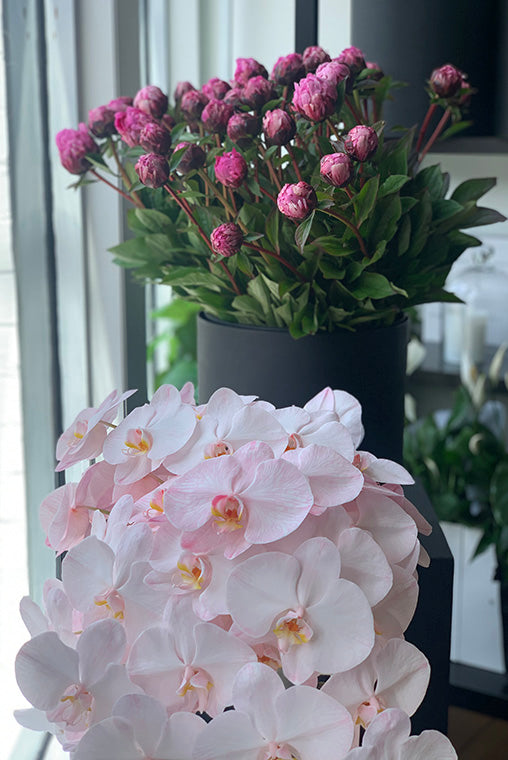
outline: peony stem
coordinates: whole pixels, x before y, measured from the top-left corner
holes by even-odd
[[[211,180],[205,170],[199,168],[198,173],[205,183],[206,187],[213,193],[222,204],[228,213],[229,212],[232,216],[236,215],[233,209],[229,204],[217,187]]]
[[[266,158],[266,151],[260,144],[259,147],[264,162],[267,166],[272,180],[276,186],[279,192],[281,189],[281,184],[277,176],[274,168],[270,160]]]
[[[98,179],[103,182],[118,193],[127,200],[135,205],[139,207],[139,204],[136,203],[133,197],[132,197],[116,186],[104,177],[99,174],[95,169],[89,169],[90,173],[94,175]]]
[[[129,194],[132,197],[134,204],[141,208],[145,208],[145,206],[135,191],[132,190],[132,185],[128,176],[121,162],[113,140],[109,137],[108,142],[110,147],[115,161],[125,186]]]
[[[365,243],[357,227],[351,222],[346,218],[336,212],[332,212],[328,209],[323,208],[319,210],[328,215],[332,217],[337,219],[347,226],[355,235],[358,241],[361,250],[364,256],[368,258],[367,249],[366,251]]]
[[[339,135],[337,130],[330,117],[327,120],[327,124],[333,133],[339,143],[340,141],[341,143],[342,139],[340,135]]]
[[[432,103],[429,107],[419,132],[418,138],[416,146],[416,153],[418,154],[422,145],[424,138],[426,132],[429,125],[431,119],[437,107],[437,103]]]
[[[290,157],[298,180],[301,182],[303,181],[294,153],[294,152],[289,142],[286,146],[286,148]]]
[[[449,118],[451,113],[451,109],[447,108],[444,113],[435,129],[421,153],[419,159],[420,163],[433,145],[441,133]]]
[[[254,243],[243,242],[243,246],[244,246],[256,251],[261,254],[267,256],[274,258],[291,271],[299,280],[303,282],[307,282],[306,278],[292,265],[278,253],[270,251],[254,244]]]

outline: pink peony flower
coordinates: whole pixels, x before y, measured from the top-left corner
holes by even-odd
[[[221,100],[215,99],[211,99],[204,108],[201,114],[201,120],[203,125],[208,132],[216,133],[220,135],[224,135],[230,118],[233,114],[233,106]]]
[[[321,177],[331,184],[337,187],[343,187],[349,183],[352,177],[353,169],[353,164],[350,157],[346,154],[342,153],[332,153],[322,157],[320,164],[320,171]]]
[[[230,84],[219,78],[213,77],[206,83],[202,87],[202,91],[210,100],[215,99],[222,100],[226,94],[231,88]]]
[[[210,237],[213,250],[217,253],[227,257],[232,256],[238,252],[242,245],[244,237],[243,232],[237,224],[231,222],[223,224],[213,230]]]
[[[310,120],[318,122],[322,121],[334,112],[337,95],[336,87],[328,81],[319,78],[313,74],[309,74],[297,83],[296,82],[292,102],[293,106],[296,111]]]
[[[153,120],[143,111],[137,108],[128,106],[125,111],[115,112],[115,127],[124,142],[130,147],[138,146],[141,132],[144,126]]]
[[[238,188],[242,184],[246,177],[247,173],[247,163],[241,154],[233,148],[232,151],[216,156],[215,161],[215,171],[216,179],[227,187]]]
[[[114,121],[115,117],[115,112],[108,107],[103,105],[90,110],[88,116],[88,128],[96,137],[101,138],[111,136],[115,131]]]
[[[319,46],[308,46],[303,53],[303,62],[307,73],[313,73],[320,64],[330,61],[330,56],[324,49]]]
[[[150,122],[142,128],[139,139],[141,147],[150,153],[156,153],[162,155],[167,155],[171,146],[171,134],[166,128],[154,122]]]
[[[275,97],[276,94],[272,82],[259,74],[250,78],[245,85],[243,89],[243,96],[244,103],[254,110],[259,110],[266,103]]]
[[[333,60],[319,65],[315,73],[318,78],[328,81],[335,86],[349,77],[351,72],[349,68],[346,64],[338,62],[337,60]]]
[[[169,178],[169,166],[165,157],[156,153],[148,153],[139,157],[135,167],[136,172],[141,182],[145,185],[152,188],[158,188],[166,184]]]
[[[186,92],[183,95],[180,102],[180,108],[185,118],[189,121],[193,121],[199,119],[204,108],[208,102],[208,97],[203,93],[194,89]]]
[[[167,113],[161,117],[160,122],[161,125],[170,132],[171,132],[172,128],[175,126],[176,122],[173,116]]]
[[[115,113],[121,111],[125,111],[128,107],[133,105],[133,98],[129,96],[121,96],[111,100],[106,106]]]
[[[268,110],[263,117],[263,131],[267,142],[271,145],[287,145],[296,134],[296,124],[292,116],[285,111],[279,108],[272,111]]]
[[[289,218],[299,221],[303,220],[317,205],[317,196],[312,186],[305,182],[299,182],[294,184],[285,184],[279,193],[277,199],[277,204],[279,211]]]
[[[180,142],[175,146],[174,150],[177,151],[185,147],[186,149],[181,158],[176,170],[183,175],[193,170],[197,169],[204,165],[206,158],[206,156],[202,148],[198,144],[184,142]]]
[[[234,74],[234,79],[237,84],[243,87],[251,77],[259,75],[268,78],[268,73],[266,69],[263,65],[253,58],[236,58],[236,66]]]
[[[225,95],[223,99],[225,103],[229,103],[231,105],[236,109],[240,108],[244,106],[243,93],[243,87],[237,86],[229,90]]]
[[[180,102],[184,94],[188,92],[197,89],[188,81],[179,81],[176,86],[173,95],[176,105]]]
[[[56,143],[59,153],[61,162],[65,169],[73,174],[81,174],[87,171],[91,166],[90,162],[86,158],[86,153],[98,153],[99,149],[97,145],[89,134],[85,123],[80,123],[78,130],[70,129],[64,129],[57,133],[56,138]]]
[[[450,98],[456,95],[463,85],[463,78],[462,74],[457,68],[450,64],[446,64],[436,69],[432,73],[430,79],[430,85],[432,90],[441,98]]]
[[[168,98],[159,87],[153,85],[149,85],[139,90],[134,99],[133,105],[146,113],[151,117],[156,119],[161,117],[166,112],[168,105]]]
[[[343,50],[336,59],[338,62],[346,64],[350,69],[352,74],[355,74],[364,69],[366,65],[363,53],[360,49],[354,46],[351,46]]]
[[[270,78],[278,85],[291,85],[305,76],[306,72],[302,56],[297,53],[292,53],[278,59],[274,65]]]
[[[350,156],[360,161],[365,161],[375,154],[378,146],[378,138],[376,132],[373,128],[366,125],[357,125],[351,129],[344,139],[344,148]]]
[[[381,68],[377,62],[366,61],[365,67],[369,70],[369,78],[375,80],[379,80],[383,78],[384,74]]]
[[[260,125],[260,121],[259,117],[249,113],[234,113],[230,118],[227,125],[227,134],[230,139],[240,145],[248,144],[259,132]]]

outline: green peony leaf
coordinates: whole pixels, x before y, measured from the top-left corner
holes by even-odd
[[[451,196],[451,199],[463,205],[465,203],[472,200],[476,201],[496,185],[497,180],[494,178],[482,178],[480,179],[470,179],[463,182],[455,189]]]
[[[359,228],[366,219],[368,219],[376,202],[379,185],[379,176],[375,176],[370,179],[364,184],[359,193],[355,196],[353,201],[355,213],[356,226]]]

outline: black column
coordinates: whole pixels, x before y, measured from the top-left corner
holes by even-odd
[[[318,36],[318,0],[295,0],[295,52],[302,53],[306,47],[316,45]]]

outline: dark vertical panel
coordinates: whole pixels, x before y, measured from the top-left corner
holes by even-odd
[[[318,35],[318,0],[295,0],[295,51],[301,53],[307,46],[317,45]]]

